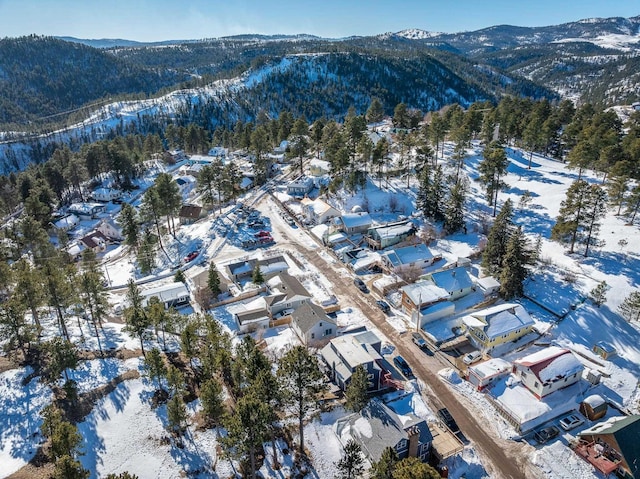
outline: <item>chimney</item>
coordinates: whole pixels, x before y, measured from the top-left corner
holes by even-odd
[[[418,457],[418,450],[419,442],[420,430],[418,426],[413,426],[406,430],[408,437],[409,444],[408,453],[408,457]]]

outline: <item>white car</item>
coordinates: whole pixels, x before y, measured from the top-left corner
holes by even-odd
[[[584,419],[576,414],[570,414],[560,419],[559,424],[563,430],[568,431],[577,427],[584,423]]]
[[[466,365],[470,365],[482,359],[482,353],[479,351],[474,351],[467,354],[463,357],[463,361]]]

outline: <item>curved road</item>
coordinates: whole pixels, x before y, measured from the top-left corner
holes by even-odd
[[[372,296],[363,294],[353,285],[353,275],[339,263],[329,264],[326,258],[319,254],[321,250],[308,248],[292,239],[295,235],[289,235],[277,221],[272,221],[272,226],[277,227],[283,239],[281,246],[288,245],[302,255],[326,277],[334,285],[334,291],[343,305],[355,304],[394,345],[398,353],[407,359],[416,377],[429,386],[422,391],[427,397],[430,403],[438,408],[444,406],[451,412],[466,438],[472,441],[482,460],[484,466],[493,478],[506,479],[538,479],[541,475],[539,470],[530,463],[531,446],[525,443],[510,441],[493,436],[486,430],[481,421],[476,420],[473,411],[468,410],[458,398],[439,377],[437,372],[444,367],[435,356],[429,356],[412,343],[408,332],[400,333],[387,322],[384,314],[374,305]]]

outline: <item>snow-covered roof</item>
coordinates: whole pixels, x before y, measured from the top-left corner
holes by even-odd
[[[79,218],[72,214],[70,214],[58,220],[54,223],[54,227],[60,229],[66,229],[64,230],[70,229],[76,226],[79,222]]]
[[[430,282],[424,281],[420,281],[400,288],[410,299],[415,305],[433,303],[449,297],[449,293],[445,290],[437,286]]]
[[[417,261],[420,261],[432,259],[434,256],[427,246],[424,244],[420,243],[418,244],[390,250],[383,253],[383,256],[386,257],[390,264],[395,267],[413,263]]]
[[[352,369],[359,365],[367,364],[382,358],[371,348],[367,349],[353,335],[345,335],[332,339],[322,350],[322,355],[327,358],[326,352],[337,352],[344,362]]]
[[[546,383],[558,378],[569,376],[582,371],[585,368],[569,350],[555,346],[554,345],[515,361],[515,364],[521,365],[529,368],[538,378],[542,383]]]
[[[434,304],[432,304],[420,310],[421,315],[430,315],[439,311],[445,310],[452,307],[452,313],[455,308],[455,304],[450,301],[441,301]]]
[[[595,408],[601,406],[607,402],[602,397],[602,396],[595,394],[589,396],[582,401],[586,404],[587,404],[593,408]]]
[[[499,282],[492,276],[488,276],[481,278],[477,279],[476,283],[480,287],[485,290],[495,289],[500,287],[501,286]]]
[[[312,200],[305,197],[301,202],[304,206],[312,211],[317,215],[321,215],[332,209],[333,209],[337,212],[338,211],[322,199],[318,199]]]
[[[525,327],[533,326],[534,322],[523,306],[515,303],[506,303],[482,310],[463,317],[463,323],[469,327],[483,328],[486,335],[490,339],[495,338]]]
[[[433,283],[449,292],[450,292],[472,288],[473,284],[471,278],[465,268],[461,267],[451,269],[433,273],[431,276]]]
[[[355,228],[359,227],[368,226],[372,224],[372,219],[368,212],[359,212],[357,213],[349,213],[342,215],[340,219],[346,228]]]
[[[410,232],[410,231],[414,230],[414,226],[411,222],[407,222],[402,224],[397,224],[385,226],[375,227],[371,229],[380,239],[390,238],[394,238]]]
[[[312,235],[321,240],[324,238],[327,233],[329,229],[329,226],[325,224],[321,224],[313,227],[310,231]]]
[[[509,371],[511,368],[511,364],[507,361],[503,359],[499,358],[494,358],[468,367],[469,373],[473,372],[477,377],[481,378],[485,378],[494,376]]]
[[[156,295],[163,303],[177,299],[182,297],[189,296],[189,293],[184,283],[180,282],[173,282],[145,290],[141,290],[141,294],[144,298],[143,303],[145,306],[150,298]]]
[[[309,165],[320,169],[326,171],[330,171],[331,169],[331,163],[327,161],[315,158],[311,160],[310,159]]]

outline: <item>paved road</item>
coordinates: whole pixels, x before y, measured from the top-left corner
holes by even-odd
[[[536,479],[541,476],[536,467],[531,465],[529,459],[532,449],[528,444],[505,440],[491,435],[482,423],[474,418],[474,412],[469,410],[438,376],[437,372],[444,367],[437,357],[427,355],[411,342],[409,332],[400,333],[387,322],[384,313],[377,308],[374,298],[359,291],[353,284],[353,275],[338,263],[330,265],[317,248],[312,250],[292,239],[296,235],[288,235],[276,222],[272,222],[284,240],[279,246],[289,246],[302,255],[332,283],[341,305],[353,305],[358,307],[372,322],[396,347],[397,352],[407,359],[417,378],[429,386],[423,392],[434,408],[447,407],[457,422],[466,438],[472,441],[487,471],[495,479]]]

